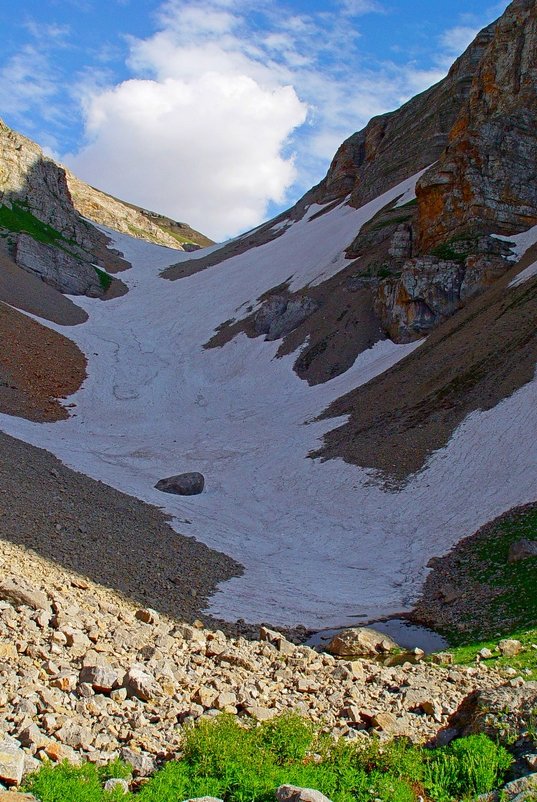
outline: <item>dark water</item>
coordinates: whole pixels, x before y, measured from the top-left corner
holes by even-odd
[[[370,622],[363,625],[387,634],[402,647],[410,650],[417,647],[428,653],[444,650],[448,645],[447,641],[437,633],[424,627],[410,623],[404,619],[390,619],[377,622]],[[323,630],[316,632],[306,641],[306,645],[321,647],[326,646],[334,635],[349,627],[339,629]]]

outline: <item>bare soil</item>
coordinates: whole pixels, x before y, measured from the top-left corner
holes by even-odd
[[[58,399],[64,398],[78,390],[86,376],[86,358],[75,344],[63,336],[43,326],[20,312],[0,302],[0,340],[2,344],[0,351],[0,412],[37,421],[56,421],[68,418],[68,412]]]
[[[71,326],[85,322],[88,318],[86,312],[71,300],[52,287],[46,284],[40,279],[17,266],[8,256],[0,250],[0,301],[60,325]]]
[[[182,620],[191,621],[196,618],[219,582],[242,573],[242,567],[230,558],[205,546],[192,538],[178,534],[170,527],[162,511],[69,469],[49,453],[0,433],[0,539],[32,551],[69,571],[73,571],[138,603]]]

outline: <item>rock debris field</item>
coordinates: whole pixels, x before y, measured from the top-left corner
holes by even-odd
[[[524,680],[510,680],[481,665],[468,668],[417,663],[388,668],[368,659],[340,660],[304,646],[296,646],[277,633],[261,629],[262,640],[251,641],[173,619],[148,608],[140,608],[125,597],[44,559],[26,548],[0,540],[0,705],[4,713],[0,724],[0,783],[16,785],[43,760],[106,763],[118,755],[132,764],[135,775],[148,775],[164,760],[180,755],[181,729],[185,722],[225,712],[261,722],[285,711],[296,711],[321,724],[328,732],[348,738],[368,738],[373,731],[384,737],[403,733],[418,741],[432,739],[471,690]]]

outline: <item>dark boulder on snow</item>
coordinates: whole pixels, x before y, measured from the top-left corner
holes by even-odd
[[[203,474],[196,472],[188,472],[159,480],[155,486],[155,488],[163,492],[180,495],[196,495],[202,493],[205,484],[205,480]]]

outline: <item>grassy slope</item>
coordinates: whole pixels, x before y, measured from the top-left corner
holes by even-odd
[[[510,666],[528,673],[528,678],[537,680],[537,557],[509,564],[508,557],[510,545],[521,539],[537,541],[537,503],[513,510],[487,525],[474,535],[462,541],[447,555],[434,561],[433,571],[426,583],[424,593],[418,605],[418,617],[443,633],[454,647],[456,661],[465,663],[475,660],[477,653],[484,647],[490,648],[495,655],[488,663],[500,667]],[[504,638],[519,639],[525,648],[517,657],[502,657],[497,649],[498,641]],[[445,604],[434,591],[444,583],[460,590],[462,594],[451,604]]]

